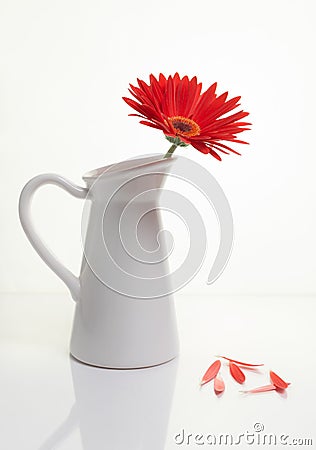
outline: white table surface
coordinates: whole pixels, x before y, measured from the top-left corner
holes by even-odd
[[[111,370],[94,368],[79,363],[69,357],[68,350],[74,304],[68,295],[2,295],[0,301],[0,341],[1,371],[0,448],[4,450],[100,450],[173,450],[179,448],[274,448],[279,449],[289,447],[293,439],[312,439],[312,444],[296,445],[296,448],[316,448],[316,393],[315,383],[316,363],[316,329],[315,325],[316,297],[277,297],[252,296],[240,297],[186,297],[176,294],[176,304],[181,347],[180,357],[170,363],[155,368],[136,370]],[[225,364],[221,371],[227,388],[221,397],[214,396],[212,384],[199,388],[199,380],[217,353],[252,362],[266,363],[260,373],[248,371],[244,388],[237,384],[231,377]],[[285,395],[272,392],[254,395],[241,394],[240,390],[270,383],[267,375],[270,368],[292,383]],[[276,435],[277,445],[262,445],[265,434]],[[234,445],[225,444],[225,438],[219,441],[220,435],[232,435]],[[248,442],[244,436],[238,445],[238,436],[249,431]],[[208,444],[215,436],[219,440],[217,445]],[[203,438],[195,438],[196,434],[203,434]]]

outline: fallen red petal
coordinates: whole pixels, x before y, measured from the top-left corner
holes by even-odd
[[[217,356],[220,358],[227,360],[236,364],[241,365],[247,367],[247,366],[252,367],[257,367],[265,365],[263,364],[253,364],[241,362],[224,356]]]
[[[283,380],[276,374],[272,371],[270,371],[270,379],[272,383],[276,388],[281,389],[286,389],[289,385],[291,383],[288,383]]]
[[[276,390],[276,386],[273,384],[269,384],[271,385],[267,385],[259,387],[249,390],[245,391],[241,391],[241,392],[246,393],[258,393],[270,391]]]
[[[244,374],[241,370],[236,364],[231,361],[229,363],[230,372],[233,377],[237,382],[241,384],[244,383],[245,379],[246,378]]]
[[[202,379],[200,385],[201,383],[201,386],[207,383],[216,377],[219,371],[221,366],[221,362],[220,360],[216,360],[207,370]]]
[[[214,382],[214,390],[216,394],[218,394],[222,393],[225,389],[225,384],[221,376],[219,374],[215,377]]]

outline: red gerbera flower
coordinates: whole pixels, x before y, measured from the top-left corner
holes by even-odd
[[[169,75],[168,79],[161,73],[158,80],[151,74],[149,86],[143,80],[137,79],[138,87],[131,85],[129,91],[137,100],[123,97],[126,103],[139,113],[129,115],[141,117],[140,123],[163,131],[167,139],[173,144],[166,156],[170,156],[177,147],[191,145],[204,154],[210,154],[217,159],[222,160],[217,152],[227,153],[231,152],[241,154],[221,142],[224,141],[245,144],[249,143],[237,139],[237,134],[245,130],[251,123],[240,121],[250,114],[244,111],[236,112],[228,116],[228,113],[239,106],[240,96],[227,100],[228,92],[218,96],[216,92],[217,82],[210,86],[205,92],[201,94],[202,84],[197,82],[197,78],[193,77],[190,81],[186,75],[182,79],[177,72],[173,77]]]

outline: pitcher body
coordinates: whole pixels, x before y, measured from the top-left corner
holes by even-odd
[[[43,175],[30,181],[22,193],[20,204],[20,215],[22,224],[31,242],[42,258],[68,285],[76,304],[70,347],[71,354],[78,360],[95,366],[113,368],[137,368],[157,365],[173,359],[178,353],[178,339],[174,303],[170,281],[166,247],[162,235],[157,239],[162,228],[159,206],[159,196],[170,161],[150,157],[127,161],[91,172],[83,177],[86,184],[85,188],[75,187],[68,181],[53,175]],[[32,195],[39,186],[48,183],[57,184],[71,193],[85,200],[82,224],[83,248],[83,256],[80,274],[78,279],[59,263],[39,239],[32,226],[28,210]]]

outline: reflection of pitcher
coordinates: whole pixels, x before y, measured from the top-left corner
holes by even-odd
[[[70,360],[76,402],[69,416],[65,421],[41,446],[39,450],[50,450],[58,448],[58,443],[66,439],[72,430],[79,425],[83,450],[138,450],[142,449],[163,450],[166,436],[178,361],[176,359],[166,364],[157,367],[135,370],[107,370],[99,368],[86,366],[75,360]]]
[[[185,196],[180,197],[174,192],[162,189],[166,175],[174,175],[174,167],[179,161],[182,165],[176,176],[184,178],[204,191],[212,203],[219,219],[222,233],[219,251],[210,276],[213,280],[220,274],[229,257],[232,240],[232,220],[229,205],[220,187],[207,171],[201,177],[201,167],[192,161],[178,157],[163,159],[158,155],[130,160],[93,171],[83,177],[87,187],[77,186],[61,177],[53,174],[40,175],[29,181],[22,191],[20,199],[20,216],[22,225],[32,245],[47,264],[67,285],[76,303],[76,309],[70,351],[77,359],[95,366],[117,368],[134,368],[156,365],[172,359],[178,354],[178,341],[172,291],[180,287],[196,273],[202,263],[206,247],[204,222],[194,207],[190,209],[187,219],[192,224],[188,228],[196,242],[189,247],[194,259],[187,258],[182,266],[172,274],[171,281],[168,265],[168,256],[172,250],[172,244],[163,231],[159,207],[162,193],[168,192],[169,210],[183,216],[189,207],[189,202]],[[77,198],[86,199],[83,218],[84,230],[84,255],[79,279],[66,269],[44,245],[34,230],[30,217],[30,205],[33,194],[41,185],[54,184],[64,189]]]

